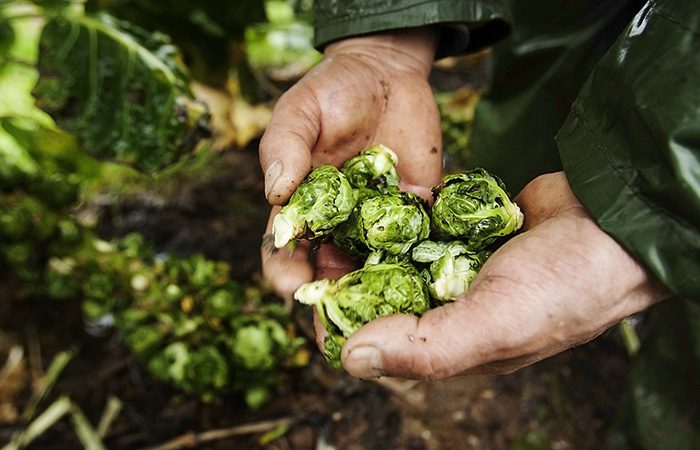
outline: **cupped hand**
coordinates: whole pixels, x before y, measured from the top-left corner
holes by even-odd
[[[538,177],[525,187],[516,199],[525,214],[524,230],[498,249],[485,264],[466,295],[453,302],[430,311],[420,318],[406,315],[389,316],[370,322],[349,338],[342,351],[343,366],[350,374],[360,378],[391,376],[418,379],[437,379],[465,373],[507,373],[592,339],[627,316],[640,311],[668,296],[664,288],[615,241],[598,227],[572,193],[564,174],[560,172]]]
[[[324,60],[280,98],[275,107],[272,118],[260,143],[260,162],[265,175],[265,195],[272,205],[282,205],[312,168],[325,163],[338,166],[372,144],[383,144],[393,149],[399,156],[398,171],[402,178],[402,188],[428,198],[431,187],[439,183],[442,164],[442,149],[439,116],[432,91],[427,81],[435,49],[435,38],[429,28],[399,31],[347,39],[329,45],[324,53]],[[287,298],[299,285],[313,279],[316,269],[308,259],[309,243],[302,243],[294,249],[274,249],[269,239],[265,239],[262,250],[263,275],[276,291]],[[351,269],[346,260],[331,252],[321,252],[315,264],[336,269],[341,273]],[[272,219],[279,208],[274,206],[267,229],[270,233]]]

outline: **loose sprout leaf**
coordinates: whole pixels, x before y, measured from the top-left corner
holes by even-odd
[[[402,313],[420,315],[428,310],[430,306],[425,283],[415,267],[407,263],[381,263],[370,265],[349,273],[337,280],[320,280],[302,285],[295,293],[295,299],[302,303],[315,306],[320,320],[329,335],[324,342],[326,360],[335,367],[340,367],[340,351],[346,339],[364,324],[379,317],[397,313]]]
[[[315,238],[328,233],[337,225],[347,220],[356,203],[356,194],[350,185],[346,177],[335,167],[328,165],[322,165],[311,172],[299,186],[290,199],[288,204],[283,207],[273,222],[273,233],[276,247],[281,248],[293,239],[302,237]]]
[[[51,114],[61,128],[76,134],[84,147],[97,158],[117,161],[131,165],[143,171],[153,171],[171,162],[181,153],[193,149],[206,114],[205,107],[194,101],[188,87],[188,79],[178,59],[177,51],[162,34],[150,34],[103,14],[98,16],[62,15],[50,19],[42,32],[38,65],[40,77],[34,90],[38,106]]]
[[[465,242],[470,249],[477,250],[484,248],[500,237],[514,233],[522,226],[524,217],[518,206],[510,199],[501,180],[482,169],[474,169],[464,173],[446,176],[440,186],[435,189],[435,202],[432,208],[432,226],[439,233]]]

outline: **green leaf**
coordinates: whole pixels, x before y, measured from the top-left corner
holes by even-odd
[[[38,65],[40,77],[34,91],[38,106],[52,115],[60,127],[77,135],[83,147],[96,157],[128,164],[144,171],[153,171],[172,161],[181,153],[192,149],[197,140],[197,133],[206,114],[203,106],[193,101],[183,67],[179,64],[177,51],[162,34],[149,34],[120,22],[106,15],[92,16],[58,16],[50,20],[42,32]]]
[[[13,43],[15,38],[15,34],[13,29],[9,23],[4,15],[0,14],[0,69],[4,67],[8,60],[8,51]]]
[[[261,22],[266,20],[262,0],[209,0],[205,2],[194,0],[88,0],[86,8],[92,11],[103,11],[142,27],[150,31],[158,31],[168,34],[183,52],[189,68],[198,80],[203,80],[210,84],[225,84],[229,74],[229,69],[237,64],[243,57],[242,52],[231,50],[232,44],[242,40],[244,29],[249,24]]]

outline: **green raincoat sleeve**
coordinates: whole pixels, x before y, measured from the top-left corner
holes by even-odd
[[[599,62],[574,103],[571,113],[556,138],[563,166],[574,192],[602,228],[616,239],[651,270],[674,293],[691,300],[700,300],[700,1],[649,1]]]
[[[394,29],[433,25],[440,25],[443,32],[438,55],[454,54],[463,51],[472,51],[491,44],[505,36],[509,31],[510,13],[507,0],[476,1],[452,0],[389,0],[383,1],[361,0],[317,0],[314,4],[315,43],[318,48],[341,38]]]

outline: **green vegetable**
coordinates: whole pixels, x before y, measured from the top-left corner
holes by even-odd
[[[324,355],[331,365],[340,367],[340,352],[347,338],[365,323],[383,315],[398,313],[422,314],[429,308],[455,299],[465,292],[490,254],[485,248],[499,237],[512,233],[522,225],[523,217],[518,207],[509,199],[501,181],[482,169],[445,177],[442,185],[435,189],[436,202],[432,210],[432,228],[435,232],[431,237],[431,219],[421,198],[398,188],[399,176],[396,170],[398,159],[393,151],[379,144],[363,151],[343,164],[342,172],[354,190],[356,202],[349,215],[328,225],[323,231],[331,236],[335,244],[348,254],[364,261],[364,267],[337,280],[320,280],[302,285],[295,293],[295,298],[302,303],[316,306],[320,320],[328,333],[324,343]],[[305,204],[304,213],[289,214],[299,225],[295,228],[287,225],[287,218],[274,231],[280,245],[304,234],[303,220],[295,219],[311,210],[318,214],[323,208],[322,204],[312,208],[330,189],[310,188],[303,183],[291,198],[290,205]],[[334,200],[326,200],[325,205],[333,205]],[[339,217],[332,211],[332,218]]]
[[[356,188],[367,188],[380,191],[384,190],[389,186],[396,186],[400,179],[396,169],[398,158],[395,152],[387,147],[380,145],[375,145],[363,151],[357,156],[346,161],[341,169],[348,179],[351,185]]]
[[[474,169],[464,173],[446,176],[440,186],[435,189],[435,200],[432,210],[432,226],[437,233],[456,239],[463,240],[470,250],[481,250],[500,237],[512,234],[522,226],[524,217],[519,208],[509,197],[501,180],[482,169]]]
[[[430,232],[430,219],[420,199],[413,194],[393,189],[386,193],[365,200],[360,207],[358,224],[361,241],[372,251],[384,251],[395,255],[407,253],[412,245],[427,238]]]
[[[337,280],[324,279],[302,285],[295,293],[295,299],[304,304],[315,305],[320,320],[328,333],[324,343],[326,360],[334,367],[340,367],[340,351],[346,339],[364,324],[379,317],[397,313],[404,313],[420,315],[430,308],[426,286],[417,269],[408,263],[380,263],[375,265],[368,265],[356,271],[349,273]]]
[[[302,237],[313,238],[329,233],[335,226],[347,220],[357,201],[356,195],[346,177],[335,167],[328,165],[322,165],[312,171],[300,185],[291,197],[288,204],[284,206],[273,222],[273,231],[276,248],[281,248],[293,239]]]
[[[367,188],[359,188],[355,190],[357,198],[357,203],[346,221],[339,224],[332,230],[331,236],[335,245],[351,256],[361,259],[367,256],[370,252],[361,237],[360,220],[360,209],[365,200],[380,195],[379,191]]]
[[[472,252],[462,241],[441,242],[425,240],[412,249],[412,258],[415,262],[429,265],[422,273],[428,284],[429,291],[433,299],[440,303],[453,300],[468,290],[469,286],[478,273],[481,267],[490,255],[489,251]]]

